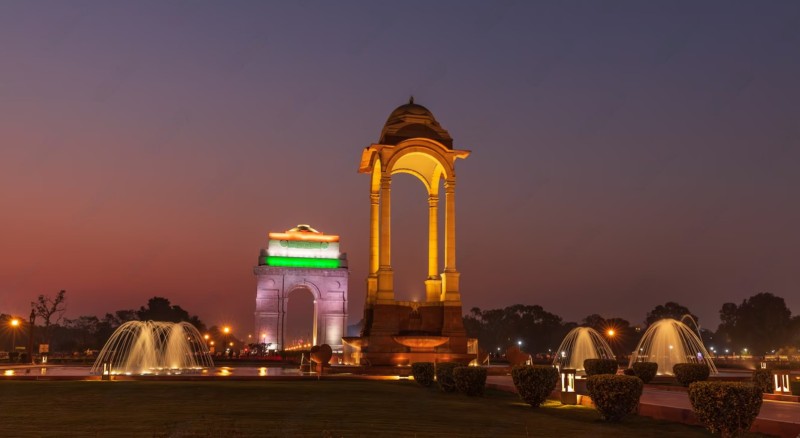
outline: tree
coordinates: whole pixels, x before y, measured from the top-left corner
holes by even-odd
[[[598,314],[592,314],[587,316],[583,320],[581,325],[592,328],[600,332],[604,330],[607,324],[607,320]]]
[[[760,293],[744,300],[738,307],[731,303],[725,303],[720,311],[722,322],[720,328],[730,338],[735,349],[747,349],[755,354],[762,355],[787,345],[792,337],[792,324],[791,312],[787,307],[783,298],[774,295],[770,293]]]
[[[688,308],[675,302],[668,302],[663,305],[658,305],[649,312],[647,314],[645,322],[647,326],[648,326],[661,319],[670,318],[679,320],[686,315],[690,315],[699,325],[699,320],[697,316],[691,313]]]
[[[736,313],[739,307],[734,303],[724,303],[720,311],[720,323],[714,337],[718,340],[717,341],[726,347],[732,347],[733,339],[733,333],[736,322]]]
[[[63,317],[64,312],[66,311],[65,294],[65,290],[60,290],[53,299],[44,295],[39,295],[36,302],[31,302],[31,306],[34,312],[35,316],[41,318],[44,323],[43,328],[45,342],[49,343],[50,337],[52,332],[51,327],[54,324],[58,324]],[[53,321],[53,316],[56,319]]]
[[[522,342],[521,349],[529,353],[546,353],[550,349],[556,349],[565,333],[564,326],[560,317],[544,310],[541,306],[514,305],[501,309],[482,310],[478,308],[471,309],[470,314],[463,317],[465,328],[470,336],[479,338],[479,346],[486,351],[503,351],[510,346]]]
[[[181,322],[188,322],[195,326],[200,331],[205,331],[205,326],[199,318],[194,315],[190,316],[188,312],[177,305],[172,305],[168,299],[161,297],[154,297],[148,300],[147,307],[142,306],[139,310],[135,312],[136,316],[139,320],[145,321],[149,320],[156,321]],[[120,312],[117,312],[119,317]]]
[[[75,348],[82,351],[88,349],[97,349],[101,346],[98,338],[98,334],[101,327],[101,321],[95,316],[81,316],[76,319],[69,319],[65,320],[65,326],[69,331],[70,337],[74,340]]]

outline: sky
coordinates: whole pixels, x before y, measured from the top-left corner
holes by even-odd
[[[253,267],[269,233],[306,223],[326,233],[339,235],[350,264],[349,319],[354,324],[362,316],[368,253],[369,177],[357,173],[362,148],[376,142],[389,113],[412,95],[451,133],[456,147],[473,153],[457,163],[457,253],[464,310],[536,303],[572,322],[592,313],[642,322],[648,309],[672,299],[698,314],[701,326],[717,327],[719,307],[765,291],[782,296],[795,314],[800,313],[800,122],[800,4],[793,2],[396,2],[4,1],[0,11],[0,312],[27,315],[34,297],[67,289],[68,318],[140,307],[152,296],[164,296],[212,325],[226,323],[243,332],[252,328],[256,286]],[[425,291],[427,206],[423,186],[407,174],[393,181],[393,261],[397,299],[421,298]]]

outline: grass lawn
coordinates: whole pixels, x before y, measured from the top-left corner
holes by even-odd
[[[601,423],[595,409],[583,407],[564,407],[552,401],[537,410],[521,403],[515,394],[489,390],[484,397],[474,398],[423,388],[412,381],[260,381],[210,382],[46,382],[2,381],[0,385],[0,437],[127,437],[183,437],[296,436],[335,437],[417,436],[506,437],[517,436],[608,437],[643,436],[676,437],[709,436],[704,429],[632,416],[618,424]]]

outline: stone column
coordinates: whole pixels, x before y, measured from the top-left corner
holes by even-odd
[[[369,269],[367,281],[367,306],[374,304],[377,298],[378,284],[379,256],[379,233],[380,228],[379,224],[380,216],[379,207],[380,195],[378,191],[370,191],[370,238],[369,261]]]
[[[456,183],[455,178],[448,178],[444,183],[445,193],[445,266],[442,276],[443,282],[443,294],[442,301],[460,305],[460,298],[458,278],[459,276],[456,266],[455,200],[455,189]]]
[[[428,279],[434,279],[438,278],[438,199],[438,195],[433,194],[428,197],[429,209],[428,257]]]
[[[441,288],[441,282],[438,271],[438,194],[430,194],[428,199],[429,207],[428,259],[428,275],[425,282],[426,292],[426,302],[436,302],[441,300],[442,289]]]
[[[381,177],[380,186],[380,229],[378,284],[377,303],[388,303],[394,301],[393,286],[393,274],[391,264],[391,175],[385,174]]]

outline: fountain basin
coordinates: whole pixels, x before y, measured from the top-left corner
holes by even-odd
[[[439,336],[426,336],[411,335],[407,336],[393,336],[394,341],[406,347],[410,348],[412,352],[417,351],[432,351],[437,347],[441,346],[449,341],[449,337]]]

